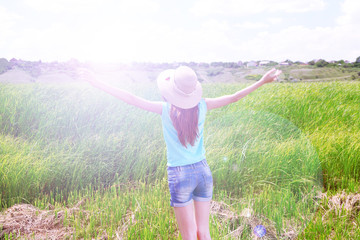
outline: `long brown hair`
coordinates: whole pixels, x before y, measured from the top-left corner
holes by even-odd
[[[170,113],[170,117],[172,121],[173,125],[177,132],[180,143],[185,147],[187,147],[188,142],[191,146],[194,146],[196,140],[199,134],[198,123],[198,114],[199,110],[198,106],[188,109],[182,109],[177,107],[173,105],[171,105]]]

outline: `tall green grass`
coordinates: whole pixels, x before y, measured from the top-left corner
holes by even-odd
[[[228,112],[226,116],[222,116],[223,113],[213,114],[209,117],[209,129],[214,129],[206,140],[208,144],[208,160],[213,171],[216,186],[218,186],[218,191],[224,189],[236,198],[247,199],[247,207],[254,210],[255,214],[270,220],[276,227],[277,237],[281,237],[285,226],[291,224],[300,232],[312,218],[317,208],[316,196],[323,190],[321,165],[316,151],[307,137],[295,126],[290,122],[276,115],[267,112],[238,110],[237,112]],[[244,204],[237,209],[243,209]]]
[[[160,117],[126,105],[116,99],[86,85],[30,85],[0,85],[0,180],[0,208],[5,208],[19,202],[31,202],[43,208],[49,202],[67,205],[86,197],[92,199],[86,209],[93,212],[88,219],[77,216],[67,219],[67,224],[76,227],[76,236],[97,237],[102,230],[112,237],[128,219],[125,211],[141,212],[136,223],[132,223],[124,231],[135,239],[140,236],[150,239],[175,235],[176,227],[170,208],[161,208],[165,215],[159,219],[150,213],[168,201],[165,177],[166,164],[165,145],[162,138]],[[255,216],[274,228],[277,236],[281,238],[290,223],[300,232],[308,223],[317,209],[316,193],[325,185],[325,189],[336,192],[340,189],[357,190],[360,172],[359,115],[360,84],[355,82],[334,82],[326,83],[268,84],[235,104],[209,112],[205,127],[205,141],[208,161],[214,175],[215,189],[214,200],[227,202],[237,214],[247,208],[253,209]],[[204,97],[212,97],[228,94],[246,86],[239,84],[204,84]],[[212,237],[223,237],[244,223],[240,221],[231,223],[227,229],[221,230],[224,226],[219,218],[212,218]],[[149,99],[159,100],[155,86],[133,86],[132,91]],[[142,186],[138,192],[122,191],[115,186],[131,183]],[[119,207],[108,210],[120,215],[111,220],[106,206],[112,202]],[[94,191],[105,188],[110,188],[103,193]],[[251,237],[249,228],[244,234]],[[104,216],[98,215],[98,211],[104,212]],[[82,195],[77,193],[86,190]],[[121,203],[122,199],[129,199]]]
[[[2,136],[6,137],[15,147],[8,149],[6,142],[1,146],[1,159],[6,160],[8,155],[14,154],[18,156],[3,162],[0,176],[7,187],[3,187],[2,202],[6,203],[8,199],[12,199],[20,196],[16,194],[10,194],[9,186],[20,187],[22,192],[27,192],[26,187],[38,193],[61,192],[65,194],[71,190],[84,188],[90,184],[108,185],[112,183],[118,178],[125,180],[132,179],[153,180],[160,176],[163,177],[166,163],[164,159],[164,146],[161,140],[161,125],[159,117],[127,106],[104,94],[100,94],[92,89],[75,86],[69,87],[44,87],[37,85],[30,85],[16,86],[8,85],[1,88],[1,96],[2,100],[0,106]],[[36,182],[33,178],[21,177],[22,181],[15,177],[11,178],[8,172],[9,167],[14,172],[25,167],[32,175],[36,176]],[[27,182],[38,185],[38,190],[34,190],[32,186],[23,184]],[[47,172],[43,176],[33,172]],[[27,200],[31,201],[33,196],[28,196]],[[30,159],[22,162],[22,158]]]
[[[272,95],[263,94],[268,86],[259,90],[259,93],[243,100],[246,106],[250,102],[249,106],[254,109],[258,110],[266,108],[267,111],[274,113],[287,119],[302,130],[310,139],[316,148],[323,167],[324,175],[324,183],[327,189],[336,191],[338,189],[349,189],[355,191],[359,181],[360,173],[360,157],[359,138],[358,138],[360,127],[360,114],[357,110],[360,103],[360,85],[356,82],[335,82],[331,83],[320,83],[285,85],[278,85],[271,88]]]

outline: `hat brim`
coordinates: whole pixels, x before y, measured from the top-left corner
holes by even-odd
[[[157,84],[160,92],[163,97],[170,103],[180,108],[185,109],[189,109],[195,107],[200,102],[202,95],[202,87],[198,80],[195,89],[191,94],[185,94],[180,92],[176,90],[174,86],[175,84],[174,80],[175,76],[175,69],[169,69],[160,73],[157,79]]]

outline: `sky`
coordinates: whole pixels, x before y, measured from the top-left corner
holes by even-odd
[[[294,61],[309,61],[315,59],[355,61],[360,55],[360,0],[352,0],[216,0],[83,0],[0,0],[0,56],[9,59],[13,58],[34,61],[67,61],[74,58],[80,61],[109,62],[208,62],[222,61],[227,62],[266,60],[283,61],[287,59]]]

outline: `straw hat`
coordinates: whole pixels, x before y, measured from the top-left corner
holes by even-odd
[[[185,109],[189,109],[194,107],[200,102],[202,95],[202,88],[200,83],[195,72],[190,68],[186,66],[181,66],[175,69],[169,69],[164,71],[160,73],[157,79],[158,88],[163,97],[170,103],[180,108]]]

